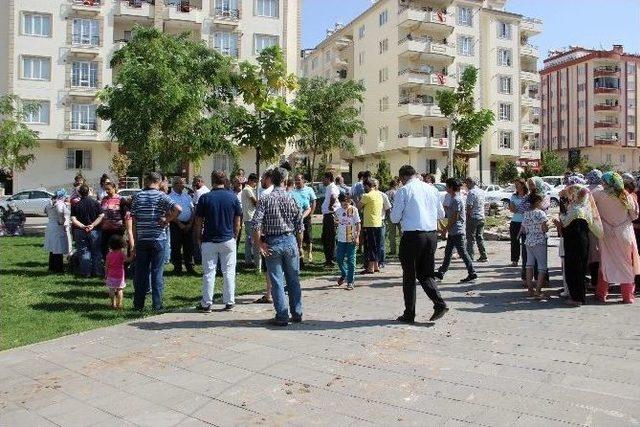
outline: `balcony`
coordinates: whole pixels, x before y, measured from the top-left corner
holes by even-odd
[[[598,121],[594,122],[594,128],[599,129],[611,128],[615,129],[619,129],[620,127],[620,123],[616,121]]]
[[[76,58],[80,58],[91,59],[96,58],[100,53],[100,44],[96,43],[86,43],[88,44],[80,43],[73,43],[68,49],[67,55],[72,56]]]
[[[444,137],[440,138],[434,137],[430,137],[421,133],[403,133],[398,136],[398,138],[401,148],[423,148],[447,150],[449,145],[448,138]]]
[[[621,110],[621,106],[619,105],[599,104],[595,104],[594,107],[594,111],[605,111],[620,112]]]
[[[453,61],[455,54],[454,48],[450,45],[440,43],[436,43],[427,38],[416,38],[406,37],[399,41],[400,53],[400,57],[418,57],[424,60],[445,61],[449,63]]]
[[[523,18],[520,24],[520,31],[528,36],[534,36],[542,33],[543,29],[543,21],[535,18]]]
[[[539,98],[528,96],[530,95],[524,94],[521,97],[521,108],[527,108],[540,107],[540,102]]]
[[[537,47],[530,44],[524,44],[520,46],[520,55],[526,57],[539,58],[540,54],[539,55],[539,50]]]
[[[537,72],[529,71],[524,71],[524,70],[520,72],[520,75],[521,81],[526,82],[530,82],[539,83],[540,81],[540,76]]]
[[[116,1],[115,16],[121,17],[132,18],[135,20],[137,18],[146,18],[153,19],[154,15],[154,6],[149,3],[150,2],[139,0],[119,0],[121,1]]]
[[[594,136],[594,144],[597,145],[617,145],[619,141],[619,138],[615,135],[598,135]]]
[[[599,66],[601,67],[596,67],[594,70],[594,77],[611,77],[617,76],[619,75],[621,70],[620,67],[616,66]]]
[[[597,95],[602,95],[600,94],[607,95],[620,95],[621,91],[620,92],[620,88],[612,87],[595,87],[593,92]]]
[[[428,104],[424,103],[419,99],[400,98],[398,113],[400,117],[411,118],[445,118],[438,106],[434,104]]]
[[[215,7],[213,14],[213,21],[215,24],[226,25],[231,25],[233,26],[238,25],[240,18],[240,9],[231,9],[219,7]]]
[[[455,24],[454,17],[446,13],[439,11],[418,10],[415,6],[400,10],[398,17],[399,27],[405,30],[416,31],[421,31],[440,32],[447,35],[453,32]]]
[[[171,21],[179,21],[188,23],[199,24],[203,24],[204,15],[202,9],[188,3],[182,3],[184,4],[171,5],[170,3],[167,7],[165,15],[165,19]]]
[[[527,134],[531,134],[540,133],[540,126],[539,124],[529,123],[522,123],[521,126],[521,133]]]
[[[73,13],[85,15],[97,15],[101,12],[102,2],[101,0],[72,0],[71,9]]]
[[[419,70],[420,69],[406,69],[399,72],[399,85],[402,87],[414,87],[423,85],[441,87],[441,88],[448,87],[453,88],[457,87],[457,79],[452,76],[448,76],[440,73],[436,74]]]
[[[343,50],[347,48],[352,45],[352,40],[346,37],[343,37],[339,38],[334,42],[338,50],[342,51]]]

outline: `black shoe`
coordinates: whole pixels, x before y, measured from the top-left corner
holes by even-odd
[[[291,322],[296,323],[302,323],[302,316],[292,316],[291,318]]]
[[[445,306],[446,307],[439,307],[435,308],[434,313],[431,317],[430,320],[432,322],[437,320],[443,317],[449,310],[449,308]]]
[[[206,313],[211,313],[212,311],[212,307],[211,305],[205,306],[202,305],[202,303],[200,303],[194,308],[198,311]]]
[[[476,261],[480,263],[484,263],[488,262],[488,259],[486,257],[481,257]]]
[[[273,326],[285,327],[288,326],[289,322],[285,320],[281,320],[274,318],[272,319],[270,319],[268,323]]]
[[[400,315],[396,320],[403,323],[409,324],[413,324],[415,323],[414,319],[410,319],[406,317],[404,316],[406,315]]]
[[[192,268],[186,270],[187,274],[193,276],[198,276],[198,273]]]
[[[468,283],[473,281],[477,279],[478,278],[477,274],[474,273],[461,280],[460,283]]]
[[[433,278],[437,279],[441,281],[443,280],[444,276],[444,274],[438,271],[433,274]]]
[[[183,275],[183,271],[181,270],[174,270],[173,273],[175,276],[181,276]]]
[[[226,304],[224,310],[225,311],[232,311],[235,305],[233,304]]]
[[[305,267],[305,263],[302,257],[301,259],[300,257],[299,264],[300,269],[304,269]]]

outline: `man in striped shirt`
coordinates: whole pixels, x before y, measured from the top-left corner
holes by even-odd
[[[167,243],[167,225],[179,215],[181,208],[169,196],[158,189],[163,177],[158,173],[154,172],[145,177],[145,188],[134,197],[131,210],[135,239],[135,246],[133,250],[135,257],[134,309],[143,310],[147,291],[151,286],[153,308],[157,311],[162,309],[164,251]]]

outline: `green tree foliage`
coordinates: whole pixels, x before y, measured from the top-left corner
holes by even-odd
[[[260,161],[274,161],[283,153],[288,139],[299,133],[304,117],[304,112],[287,102],[286,94],[297,88],[297,78],[292,74],[287,74],[285,61],[281,48],[277,45],[262,50],[257,59],[257,65],[248,61],[239,64],[238,88],[244,102],[243,106],[239,104],[234,106],[231,123],[233,128],[232,134],[241,146],[254,148],[256,152],[256,169],[259,173]]]
[[[205,43],[191,41],[188,34],[176,36],[164,33],[154,28],[135,27],[131,41],[113,55],[111,65],[114,69],[114,82],[100,93],[99,98],[103,104],[98,107],[98,117],[110,121],[109,132],[125,149],[135,168],[143,172],[158,168],[167,171],[175,170],[180,163],[187,161],[198,163],[203,156],[220,152],[230,153],[235,156],[235,147],[228,138],[230,131],[229,108],[234,92],[234,79],[231,59],[208,48]]]
[[[24,116],[38,107],[36,106],[27,104],[23,105],[17,97],[10,95],[4,95],[0,97],[0,169],[6,170],[7,172],[16,170],[21,171],[25,169],[30,162],[34,160],[34,155],[31,151],[39,146],[38,139],[38,133],[30,129],[24,122]]]
[[[375,176],[379,183],[379,189],[384,190],[388,189],[389,184],[393,177],[392,176],[390,165],[388,161],[382,156],[378,164],[378,169]]]
[[[304,124],[300,130],[299,149],[311,155],[310,167],[313,175],[317,157],[329,153],[334,148],[354,152],[353,139],[354,133],[366,133],[364,122],[359,118],[358,106],[362,104],[365,90],[363,83],[350,80],[345,81],[331,82],[325,78],[301,79],[294,106],[305,111]]]
[[[519,171],[518,173],[516,162],[513,160],[500,159],[497,163],[496,167],[497,177],[499,184],[504,184],[513,183],[519,176]]]
[[[540,176],[556,176],[563,175],[565,171],[566,167],[566,161],[561,157],[554,151],[543,151],[541,158],[541,169]]]
[[[495,115],[491,110],[485,109],[475,110],[475,102],[474,89],[477,82],[478,69],[471,66],[465,69],[460,79],[457,89],[453,91],[449,90],[436,91],[436,100],[440,109],[444,116],[450,119],[452,123],[452,129],[455,134],[456,139],[455,148],[464,151],[468,151],[474,148],[480,144],[484,135],[495,120]]]

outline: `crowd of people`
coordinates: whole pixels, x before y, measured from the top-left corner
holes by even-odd
[[[143,310],[148,293],[154,310],[162,310],[165,263],[172,262],[174,275],[197,275],[193,265],[202,264],[202,298],[196,308],[207,313],[213,310],[216,273],[220,270],[223,276],[222,301],[225,310],[232,310],[235,304],[235,284],[240,236],[245,233],[244,264],[265,273],[265,294],[255,302],[275,305],[274,324],[282,326],[302,320],[302,297],[300,287],[300,269],[313,260],[313,217],[318,196],[300,174],[290,177],[289,170],[279,167],[245,177],[243,170],[230,179],[221,171],[213,171],[209,188],[201,176],[195,177],[189,190],[183,177],[175,177],[171,183],[160,173],[149,173],[144,180],[144,189],[130,198],[120,197],[115,184],[105,174],[95,197],[81,175],[76,176],[71,194],[59,188],[45,210],[49,220],[45,236],[45,248],[49,253],[49,271],[64,273],[64,256],[69,256],[78,275],[103,277],[114,309],[122,308],[127,274],[133,278],[133,309]],[[324,199],[322,203],[322,243],[326,267],[337,267],[337,284],[348,290],[355,289],[357,275],[373,275],[385,268],[387,244],[391,255],[398,253],[403,272],[404,313],[397,320],[411,324],[415,319],[416,283],[420,284],[435,306],[431,321],[440,318],[449,310],[437,287],[449,269],[455,248],[468,273],[461,283],[473,282],[479,277],[473,264],[488,262],[484,238],[486,198],[477,180],[446,179],[446,196],[442,199],[430,174],[418,175],[413,167],[405,165],[384,191],[369,171],[358,173],[358,180],[351,188],[331,172],[324,173]],[[594,170],[586,176],[566,174],[557,217],[551,217],[549,198],[540,177],[517,181],[508,207],[512,214],[510,227],[512,267],[522,262],[521,278],[530,298],[546,299],[544,288],[548,283],[548,233],[553,225],[559,234],[564,288],[561,294],[572,307],[586,303],[586,290],[593,286],[597,301],[606,302],[610,282],[620,284],[623,302],[634,302],[635,282],[640,274],[638,198],[634,176]],[[436,269],[437,238],[447,238],[442,264]],[[356,272],[357,252],[362,252],[363,270]]]

